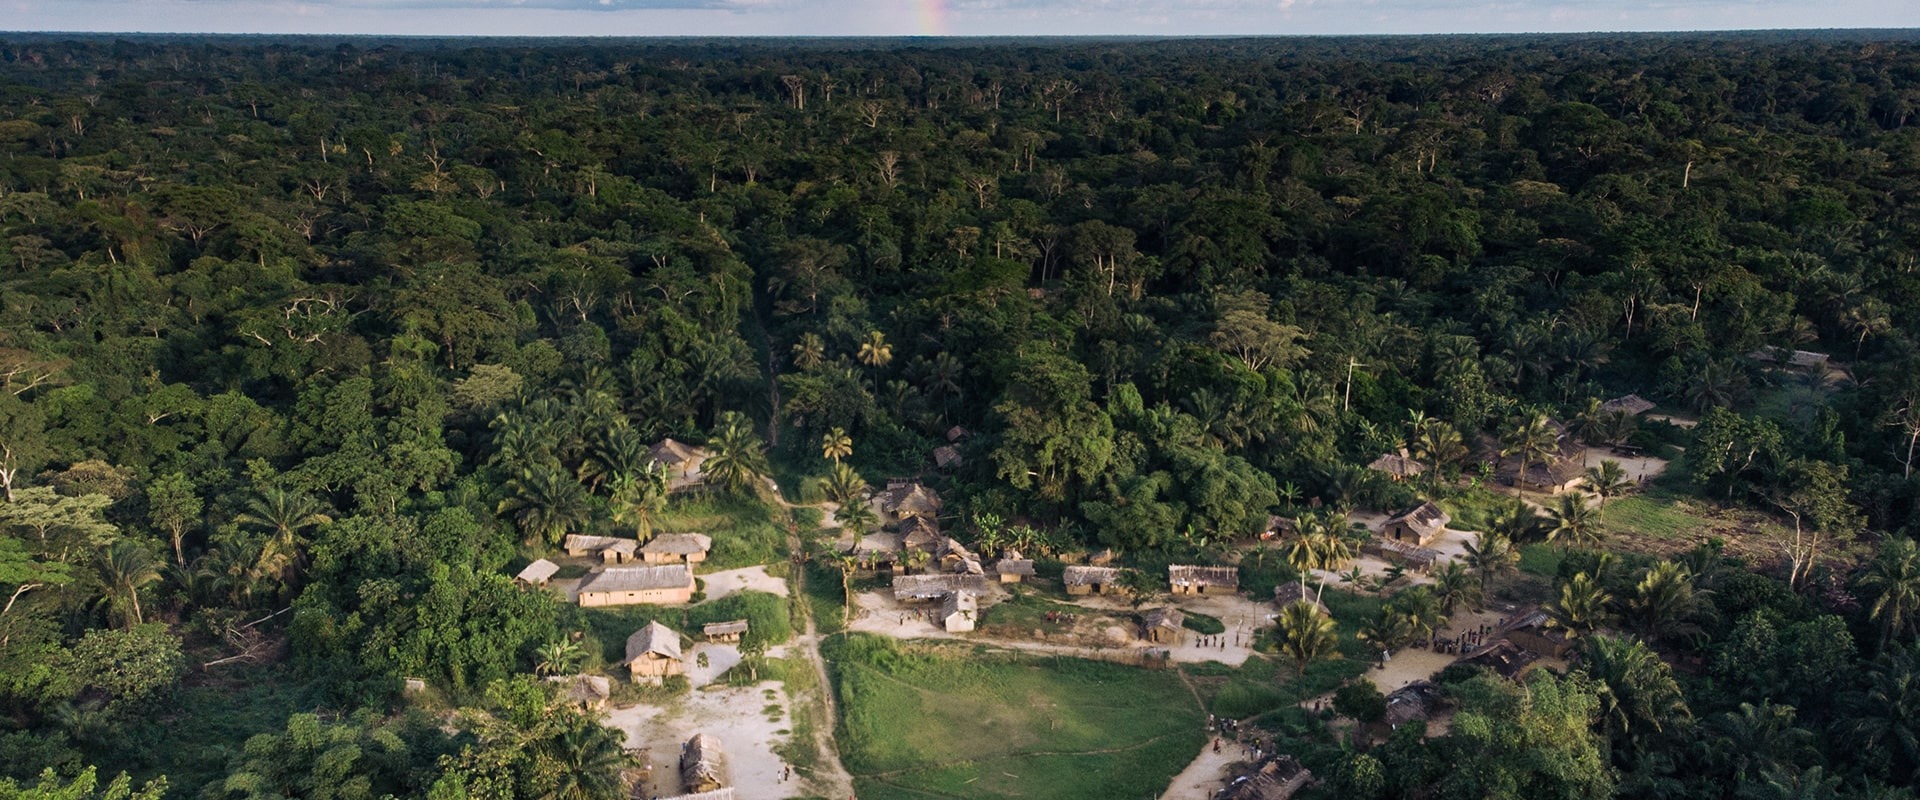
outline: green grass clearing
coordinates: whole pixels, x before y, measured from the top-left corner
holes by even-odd
[[[868,800],[889,800],[938,796],[980,798],[1045,797],[1072,800],[1153,796],[1192,759],[1204,742],[1204,713],[1177,673],[1083,660],[994,655],[956,646],[907,647],[885,638],[857,635],[833,642],[827,657],[835,664],[844,717],[839,740],[846,764],[855,776],[859,796]]]
[[[713,571],[780,562],[787,556],[784,514],[778,509],[760,500],[714,492],[703,492],[677,496],[667,509],[655,517],[655,529],[662,532],[703,533],[713,538],[713,548],[701,570]]]

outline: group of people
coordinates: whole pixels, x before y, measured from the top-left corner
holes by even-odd
[[[1449,638],[1435,638],[1429,644],[1433,651],[1448,654],[1458,654],[1471,651],[1483,646],[1496,629],[1493,625],[1481,625]]]
[[[1195,643],[1197,647],[1214,647],[1223,651],[1227,644],[1228,636],[1225,634],[1218,635],[1201,635],[1196,637]],[[1233,643],[1237,646],[1239,642],[1236,636]]]

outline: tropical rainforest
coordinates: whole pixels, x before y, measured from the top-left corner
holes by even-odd
[[[950,529],[1015,523],[1035,554],[1110,547],[1128,558],[1212,560],[1283,512],[1485,499],[1493,461],[1542,455],[1545,420],[1564,420],[1580,438],[1673,461],[1645,494],[1719,520],[1689,540],[1591,530],[1580,512],[1487,501],[1479,580],[1514,570],[1522,547],[1555,560],[1536,577],[1580,653],[1565,674],[1536,677],[1522,696],[1483,680],[1460,681],[1453,729],[1315,755],[1325,797],[1911,798],[1920,777],[1920,479],[1920,48],[1900,32],[1785,34],[1201,40],[535,41],[0,36],[0,760],[0,797],[610,797],[619,741],[524,678],[581,611],[510,576],[569,531],[646,527],[668,502],[645,447],[667,435],[710,448],[714,492],[754,495],[768,476],[796,497],[890,476],[925,475],[946,494]],[[1602,413],[1599,401],[1631,392],[1688,425]],[[402,679],[419,678],[461,710],[426,714],[406,701]],[[1398,483],[1364,465],[1402,449],[1426,477]],[[1793,350],[1828,357],[1813,371],[1786,366]]]

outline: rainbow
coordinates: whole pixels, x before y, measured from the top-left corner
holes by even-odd
[[[947,7],[947,0],[913,0],[917,13],[919,33],[926,36],[944,36],[949,34],[949,11]]]

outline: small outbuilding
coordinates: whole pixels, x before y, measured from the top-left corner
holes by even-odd
[[[747,620],[742,619],[704,624],[702,630],[703,636],[710,642],[738,643],[749,629],[749,624]]]
[[[1064,568],[1063,583],[1069,595],[1108,594],[1122,594],[1124,590],[1119,583],[1123,573],[1119,568],[1075,565]]]
[[[1485,667],[1508,679],[1517,680],[1536,667],[1538,656],[1506,639],[1502,638],[1478,649],[1457,660],[1456,663]]]
[[[528,585],[537,587],[546,586],[559,569],[558,565],[546,559],[539,559],[528,565],[516,575],[516,579]]]
[[[1236,567],[1220,566],[1169,565],[1169,580],[1171,592],[1176,595],[1200,595],[1233,594],[1238,592],[1238,573]]]
[[[679,634],[654,620],[633,634],[627,639],[625,663],[634,682],[659,682],[669,676],[683,674],[682,653]]]
[[[689,477],[700,468],[706,457],[706,453],[703,449],[683,443],[669,437],[663,439],[649,448],[649,456],[653,462],[659,464],[671,472],[678,473],[680,477]]]
[[[641,604],[682,604],[690,602],[695,588],[695,581],[691,569],[682,563],[669,565],[610,567],[586,576],[578,587],[578,603],[583,607]]]
[[[1444,556],[1440,551],[1388,538],[1374,537],[1361,546],[1361,552],[1402,566],[1413,571],[1424,573],[1438,563]]]
[[[579,534],[569,534],[563,540],[562,546],[570,557],[597,557],[605,564],[623,564],[633,560],[639,547],[638,540],[615,537]]]
[[[1000,559],[995,565],[995,570],[1001,584],[1015,584],[1020,583],[1036,574],[1034,560],[1014,557]]]
[[[1304,585],[1302,581],[1284,581],[1277,584],[1274,589],[1273,603],[1281,609],[1298,602],[1306,601],[1325,610],[1324,606],[1320,603],[1319,592],[1312,587]]]
[[[1313,780],[1313,774],[1290,755],[1276,755],[1268,758],[1251,770],[1234,778],[1216,796],[1216,800],[1288,800]]]
[[[961,633],[974,631],[978,615],[978,596],[974,591],[960,590],[947,595],[942,600],[940,618],[943,628],[950,633]]]
[[[944,505],[938,493],[916,480],[894,480],[889,482],[888,489],[878,494],[874,505],[881,514],[885,523],[900,524],[914,518],[935,518]]]
[[[681,779],[688,792],[708,792],[722,788],[728,783],[722,746],[718,739],[705,733],[697,733],[683,745],[680,763]]]
[[[964,465],[964,459],[956,446],[946,445],[935,448],[932,453],[933,460],[938,469],[945,470],[956,468]]]
[[[597,711],[605,708],[611,695],[611,682],[608,677],[596,675],[576,675],[568,676],[557,675],[546,677],[548,682],[560,685],[559,695],[560,699],[585,711]]]
[[[1387,519],[1383,526],[1381,535],[1394,541],[1419,547],[1426,547],[1440,535],[1451,520],[1450,515],[1431,502],[1423,502],[1398,513]]]
[[[1163,607],[1148,610],[1142,614],[1142,635],[1145,640],[1157,644],[1179,645],[1183,638],[1184,615],[1178,608]]]
[[[1565,658],[1575,645],[1564,631],[1547,626],[1548,616],[1545,611],[1536,610],[1529,613],[1517,616],[1505,629],[1505,639],[1530,652],[1553,658]]]
[[[704,562],[712,546],[712,538],[704,534],[670,533],[656,536],[639,548],[640,560],[647,564],[694,564]]]
[[[1386,474],[1396,481],[1403,481],[1421,475],[1426,469],[1424,465],[1410,457],[1404,449],[1398,452],[1382,454],[1368,465],[1369,469]]]
[[[1621,413],[1631,416],[1637,416],[1655,408],[1655,404],[1635,394],[1628,394],[1623,396],[1611,399],[1601,404],[1600,411],[1608,413]]]

